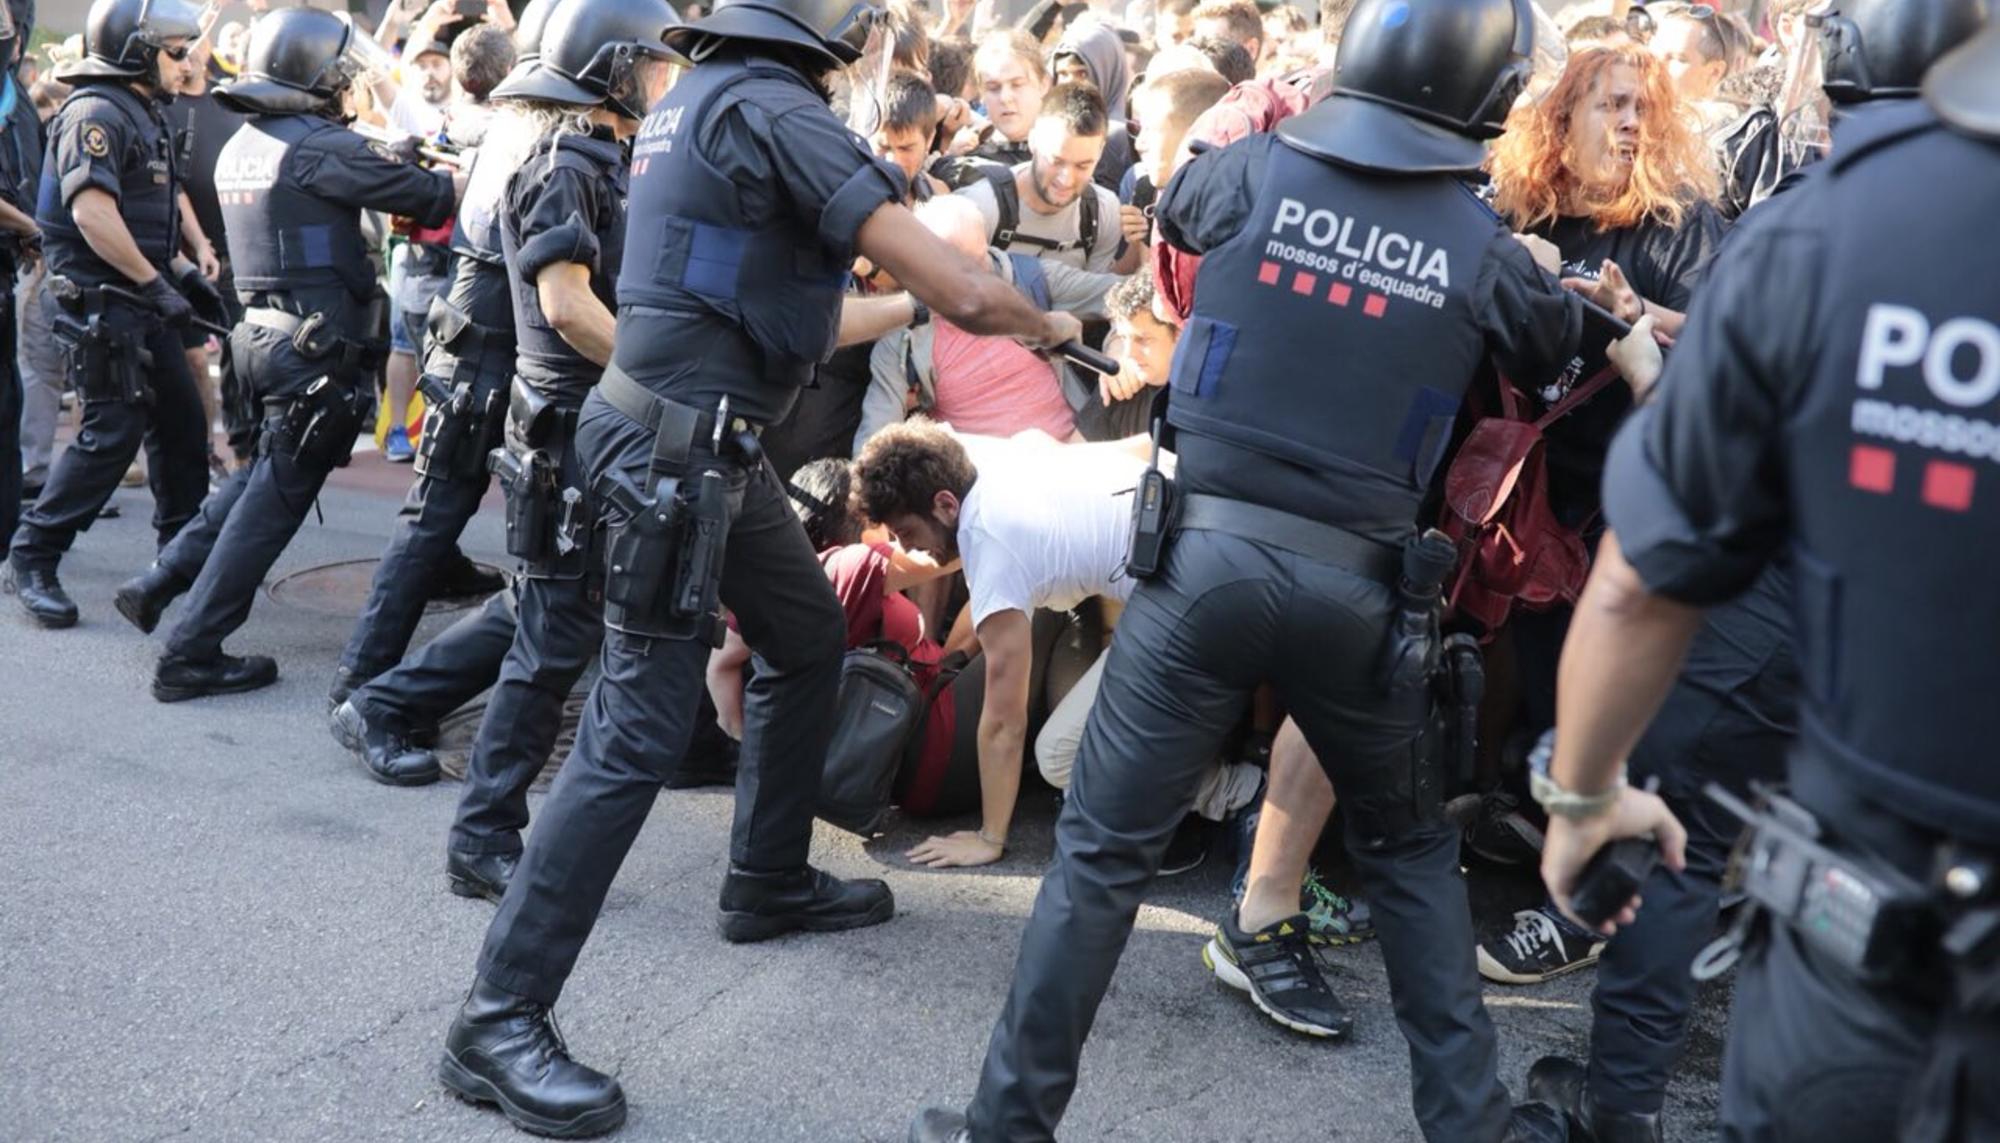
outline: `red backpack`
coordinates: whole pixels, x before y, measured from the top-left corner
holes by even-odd
[[[1479,418],[1453,459],[1445,477],[1445,497],[1439,527],[1459,546],[1459,568],[1447,595],[1448,612],[1477,621],[1490,640],[1517,605],[1534,611],[1576,601],[1589,572],[1589,552],[1576,531],[1558,522],[1548,498],[1544,434],[1551,424],[1575,410],[1617,376],[1609,367],[1575,388],[1537,419],[1527,419],[1522,398],[1504,377],[1498,382],[1502,416]]]

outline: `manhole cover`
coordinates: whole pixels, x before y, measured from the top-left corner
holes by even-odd
[[[274,601],[316,613],[346,617],[358,616],[367,601],[380,559],[359,559],[328,564],[304,569],[272,582],[266,590]],[[426,614],[436,614],[465,610],[481,602],[478,597],[449,597],[427,601]],[[497,569],[482,563],[474,563],[480,570],[497,574]]]
[[[489,694],[458,710],[440,722],[436,752],[442,773],[453,781],[463,781],[480,726],[487,708]],[[531,786],[536,791],[545,790],[571,752],[590,687],[597,672],[594,663],[565,701],[554,749]]]

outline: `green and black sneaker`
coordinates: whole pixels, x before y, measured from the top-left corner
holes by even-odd
[[[1217,926],[1216,934],[1202,951],[1203,962],[1222,983],[1248,993],[1255,1005],[1275,1022],[1304,1035],[1326,1038],[1344,1037],[1351,1028],[1351,1018],[1327,984],[1312,951],[1306,914],[1299,914],[1251,934],[1237,928],[1233,913]]]
[[[1308,920],[1308,937],[1313,944],[1337,946],[1359,943],[1376,935],[1371,914],[1366,902],[1348,898],[1334,891],[1322,881],[1316,871],[1309,870],[1302,887],[1301,906]]]

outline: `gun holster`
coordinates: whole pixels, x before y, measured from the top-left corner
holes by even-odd
[[[356,437],[367,418],[372,396],[330,374],[316,378],[297,396],[267,399],[266,406],[270,447],[281,450],[301,465],[329,469],[345,466],[349,462]]]
[[[504,422],[500,415],[505,383],[477,370],[476,363],[460,361],[449,378],[426,374],[418,383],[427,405],[420,447],[413,467],[419,477],[444,480],[481,478],[487,472],[489,454],[503,442]]]
[[[65,377],[84,403],[95,401],[141,404],[151,401],[151,391],[145,379],[153,361],[138,332],[113,330],[98,313],[82,319],[66,313],[58,313],[51,328],[63,355]]]

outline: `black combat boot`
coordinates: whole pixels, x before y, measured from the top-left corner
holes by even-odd
[[[432,751],[415,746],[405,734],[387,724],[386,720],[368,720],[351,700],[340,703],[332,717],[334,736],[358,756],[372,778],[384,784],[400,786],[420,786],[436,782],[442,774],[438,759]]]
[[[505,573],[479,565],[461,552],[454,549],[433,572],[427,598],[432,601],[482,600],[509,587]]]
[[[524,1131],[555,1138],[580,1138],[608,1133],[623,1125],[627,1105],[620,1084],[611,1077],[574,1061],[557,1029],[549,1007],[497,988],[482,979],[476,982],[448,1034],[438,1076],[448,1089],[471,1102],[497,1105],[509,1121]]]
[[[336,669],[334,681],[330,687],[327,702],[328,713],[334,713],[354,692],[366,684],[371,679],[343,666]]]
[[[116,610],[142,632],[149,634],[154,631],[167,606],[193,585],[188,579],[156,562],[145,571],[121,585],[114,598]]]
[[[796,930],[822,932],[847,930],[881,924],[894,915],[894,899],[886,883],[877,879],[844,881],[810,866],[787,872],[752,872],[732,866],[722,885],[720,929],[725,940],[735,943],[762,941]]]
[[[202,697],[251,691],[273,684],[278,678],[277,663],[268,656],[255,655],[243,657],[221,654],[211,660],[193,660],[169,653],[159,660],[152,689],[155,699],[164,703],[183,701]]]
[[[16,554],[10,558],[9,566],[11,585],[27,614],[43,627],[53,629],[69,628],[77,623],[79,614],[76,604],[65,592],[52,567],[29,566]]]
[[[448,849],[446,870],[450,892],[462,897],[484,899],[497,904],[503,898],[519,860],[519,854],[503,852],[473,854]]]
[[[1566,1143],[1571,1137],[1565,1113],[1548,1103],[1531,1097],[1531,1101],[1514,1107],[1502,1137],[1502,1143]]]
[[[1588,1090],[1586,1068],[1575,1061],[1550,1055],[1537,1061],[1528,1073],[1528,1097],[1560,1107],[1569,1121],[1571,1139],[1581,1143],[1662,1143],[1663,1127],[1660,1114],[1615,1112],[1597,1107]]]
[[[958,1111],[932,1107],[924,1109],[911,1124],[907,1137],[908,1143],[970,1143],[971,1138],[966,1116]]]

